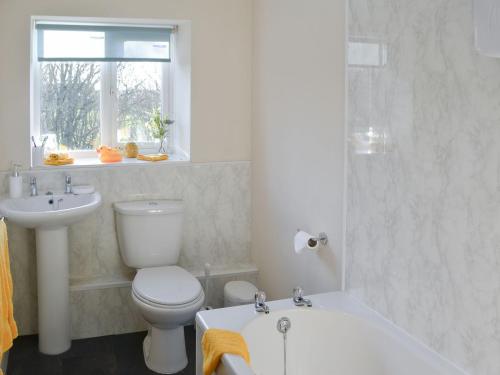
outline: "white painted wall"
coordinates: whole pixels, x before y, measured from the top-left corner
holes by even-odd
[[[143,0],[139,1],[101,0],[70,1],[60,0],[0,0],[0,171],[9,169],[11,161],[21,162],[26,168],[29,164],[29,62],[30,40],[30,16],[35,15],[92,17],[176,19],[192,21],[192,67],[191,158],[195,162],[250,160],[252,21],[252,0]]]
[[[83,2],[56,0],[1,0],[0,5],[0,49],[9,53],[0,53],[0,170],[6,170],[13,159],[28,166],[29,150],[29,28],[31,15],[180,19],[192,21],[192,111],[191,154],[193,161],[249,160],[253,152],[253,256],[261,271],[261,282],[270,295],[275,297],[287,295],[294,284],[301,284],[310,292],[336,289],[340,286],[342,219],[344,88],[344,0],[334,0],[163,0],[124,1],[116,0],[90,0]],[[297,227],[313,232],[326,231],[330,236],[330,246],[317,254],[292,255],[292,240]],[[252,110],[252,61],[254,66],[253,92],[253,127],[251,136]]]
[[[343,0],[254,0],[254,73],[252,150],[253,160],[252,255],[260,270],[260,284],[271,298],[289,296],[294,285],[300,284],[308,293],[339,289],[341,282],[343,177],[344,153],[344,114],[345,8]],[[293,238],[297,228],[312,232],[326,231],[330,237],[330,245],[317,253],[293,255]]]

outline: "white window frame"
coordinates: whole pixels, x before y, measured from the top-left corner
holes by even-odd
[[[110,24],[131,25],[163,26],[174,27],[171,36],[171,52],[175,57],[175,35],[176,25],[169,21],[151,20],[109,19],[97,18],[63,17],[47,17],[33,16],[31,27],[31,83],[31,134],[38,140],[40,136],[40,103],[41,99],[40,64],[36,55],[36,23],[41,21],[66,22],[106,23]],[[102,62],[101,67],[100,125],[101,137],[101,143],[113,147],[120,147],[126,144],[117,140],[118,121],[118,103],[116,71],[116,62]],[[161,94],[161,113],[168,113],[170,118],[175,118],[173,111],[173,63],[160,63],[162,67]],[[155,142],[137,142],[140,152],[153,153],[158,151],[159,143]],[[79,158],[96,158],[96,150],[68,150],[72,156]],[[174,151],[174,134],[170,133],[168,139],[167,152]]]

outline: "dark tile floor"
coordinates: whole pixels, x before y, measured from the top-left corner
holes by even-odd
[[[74,340],[70,350],[60,355],[54,356],[44,355],[38,352],[37,336],[23,336],[16,339],[9,355],[7,375],[133,375],[156,374],[147,368],[144,362],[142,344],[146,332],[137,333],[108,336],[88,339]],[[186,343],[189,365],[178,375],[195,375],[195,330],[193,326],[187,326],[185,330]]]

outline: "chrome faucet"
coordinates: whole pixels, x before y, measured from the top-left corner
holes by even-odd
[[[312,307],[312,301],[303,297],[303,289],[300,287],[295,287],[293,290],[293,301],[296,307],[297,306],[303,306]]]
[[[261,291],[257,291],[255,294],[255,311],[261,313],[259,312],[263,312],[266,314],[270,313],[269,312],[269,308],[265,302],[266,302],[266,296],[265,292]]]
[[[37,184],[36,177],[32,177],[34,176],[30,177],[30,196],[37,196],[38,194]]]
[[[72,187],[71,176],[67,175],[65,179],[65,194],[71,194],[72,192]]]

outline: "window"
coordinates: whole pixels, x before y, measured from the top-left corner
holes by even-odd
[[[49,136],[49,147],[55,149],[66,147],[71,150],[88,150],[95,149],[101,142],[101,65],[97,63],[43,62],[40,66],[40,118],[40,137]]]
[[[67,150],[79,156],[95,156],[95,149],[102,144],[120,146],[128,142],[136,142],[144,153],[158,151],[158,141],[153,138],[147,125],[154,112],[158,110],[176,121],[173,115],[173,81],[172,44],[174,30],[173,26],[149,26],[130,24],[120,25],[81,23],[52,22],[36,20],[34,24],[32,86],[32,135],[40,139],[47,137],[46,148],[53,150]],[[174,136],[169,134],[169,151],[176,148]]]

